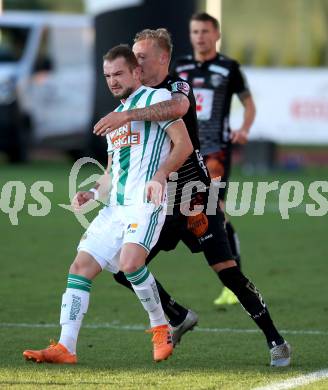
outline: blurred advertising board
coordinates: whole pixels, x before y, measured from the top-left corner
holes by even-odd
[[[251,129],[251,140],[270,140],[282,144],[317,144],[328,143],[328,70],[322,68],[312,69],[301,68],[295,69],[249,68],[244,68],[257,108],[256,120]],[[237,129],[240,125],[243,111],[238,99],[234,97],[230,122],[232,129]]]

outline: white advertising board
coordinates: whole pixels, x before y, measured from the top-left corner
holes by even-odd
[[[294,68],[290,69],[258,68],[243,68],[248,80],[255,102],[257,110],[256,119],[251,129],[250,139],[257,140],[261,139],[268,140],[283,144],[289,143],[298,144],[328,144],[328,69],[319,68],[315,69]],[[235,97],[232,106],[230,122],[232,129],[237,129],[241,124],[243,109]]]
[[[141,5],[143,2],[143,0],[84,0],[85,8],[87,13],[96,14],[97,14],[108,11],[115,11],[113,10],[129,7]]]

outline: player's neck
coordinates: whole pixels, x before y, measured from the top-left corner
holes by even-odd
[[[215,58],[217,54],[216,50],[211,50],[211,51],[204,53],[194,52],[194,58],[197,60],[195,61],[203,62],[214,59]]]
[[[143,85],[140,83],[138,83],[134,88],[133,90],[128,97],[121,99],[120,100],[122,104],[125,104],[126,100],[131,99],[131,97],[134,97],[136,93],[140,88]]]
[[[164,81],[168,74],[168,70],[164,71],[161,71],[159,72],[150,79],[146,81],[148,82],[144,84],[149,87],[153,87],[159,85]]]

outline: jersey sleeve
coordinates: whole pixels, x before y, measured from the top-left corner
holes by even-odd
[[[171,100],[171,93],[166,89],[163,88],[156,90],[152,98],[151,103],[152,104],[154,104],[162,102]],[[161,121],[158,122],[158,123],[161,127],[164,131],[165,130],[173,123],[178,120],[179,120],[179,118],[175,118],[171,120]]]
[[[184,94],[188,99],[191,91],[191,88],[188,82],[181,80],[177,80],[179,81],[174,81],[171,85],[171,93],[180,93]]]
[[[250,95],[250,90],[247,79],[244,73],[241,69],[239,63],[235,62],[233,67],[232,68],[231,80],[232,84],[232,92],[238,94],[239,97],[244,96]]]

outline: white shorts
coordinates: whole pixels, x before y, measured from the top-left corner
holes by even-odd
[[[82,237],[77,250],[89,253],[99,264],[102,268],[114,273],[119,272],[119,259],[122,246],[126,243],[135,243],[143,247],[148,253],[158,240],[162,228],[165,221],[166,211],[166,205],[157,207],[150,203],[146,203],[141,205],[121,206],[123,205],[108,206],[104,207],[90,225]]]

